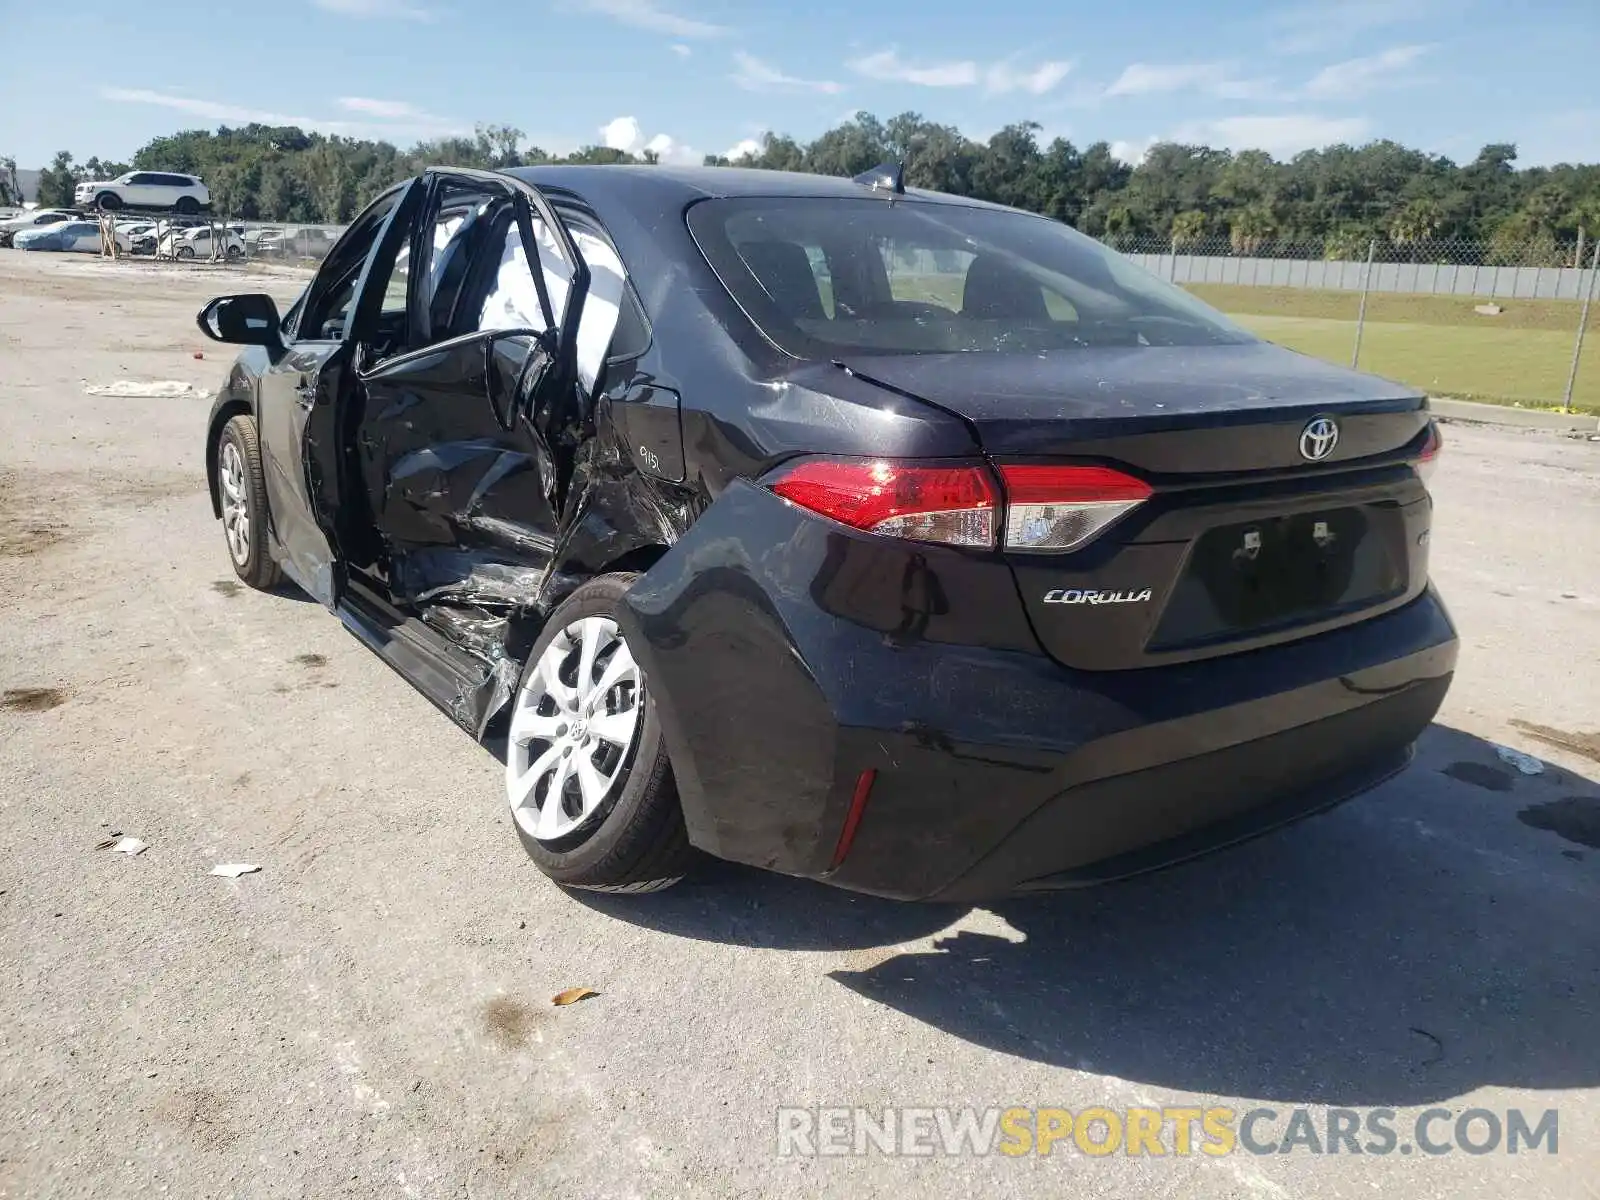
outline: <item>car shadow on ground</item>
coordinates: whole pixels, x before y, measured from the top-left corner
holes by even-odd
[[[971,1043],[1025,1059],[1186,1091],[1296,1103],[1403,1106],[1439,1101],[1488,1085],[1545,1090],[1600,1085],[1600,927],[1593,921],[1600,883],[1592,820],[1600,811],[1600,785],[1548,763],[1543,775],[1524,776],[1498,759],[1494,745],[1439,726],[1424,735],[1414,767],[1379,790],[1320,818],[1194,863],[1122,884],[986,906],[1004,922],[979,922],[1002,932],[946,931],[966,909],[893,903],[722,865],[672,891],[644,899],[587,895],[584,902],[615,917],[680,936],[779,949],[838,950],[884,947],[882,960],[828,973],[839,985]]]

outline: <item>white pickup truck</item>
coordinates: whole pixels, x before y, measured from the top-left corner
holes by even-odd
[[[74,199],[76,206],[109,210],[132,208],[171,210],[187,214],[197,213],[210,204],[209,192],[205,184],[195,176],[167,172],[131,171],[112,181],[87,181],[76,185]]]

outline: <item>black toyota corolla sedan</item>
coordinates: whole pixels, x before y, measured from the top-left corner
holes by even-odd
[[[381,195],[350,227],[286,315],[257,293],[216,299],[198,317],[210,337],[243,345],[205,431],[211,494],[237,574],[262,590],[288,576],[476,739],[505,744],[507,796],[521,840],[542,871],[566,886],[645,891],[681,878],[696,851],[888,897],[968,900],[1111,880],[1191,857],[1325,809],[1401,771],[1444,696],[1457,658],[1456,632],[1428,580],[1429,474],[1441,444],[1422,394],[1264,344],[1190,296],[1060,223],[1019,211],[906,187],[892,165],[851,180],[757,171],[649,166],[430,171]]]

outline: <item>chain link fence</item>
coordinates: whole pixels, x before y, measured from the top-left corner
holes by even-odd
[[[1341,235],[1317,240],[1244,236],[1236,232],[1229,237],[1163,238],[1108,235],[1105,243],[1159,276],[1184,287],[1266,338],[1332,361],[1342,362],[1444,395],[1533,407],[1600,412],[1600,364],[1583,347],[1599,312],[1593,302],[1600,290],[1600,244],[1593,238],[1399,239]]]
[[[346,228],[340,225],[238,221],[216,216],[180,216],[161,214],[130,214],[119,212],[93,214],[101,226],[101,252],[108,256],[177,261],[241,264],[252,261],[288,266],[313,267],[323,259]]]

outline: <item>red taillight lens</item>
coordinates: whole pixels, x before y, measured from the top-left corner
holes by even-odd
[[[994,547],[998,497],[988,469],[978,464],[921,464],[883,460],[849,460],[815,459],[799,462],[769,484],[771,490],[793,503],[857,529],[890,536],[964,546]]]
[[[1004,545],[1007,549],[1025,551],[1070,551],[1083,545],[1145,501],[1153,490],[1143,481],[1110,468],[1094,466],[1010,465],[999,468],[1008,500]]]
[[[1442,435],[1437,422],[1430,421],[1426,438],[1416,462],[1416,469],[1424,484],[1430,480],[1437,466],[1439,456],[1442,450]]]

